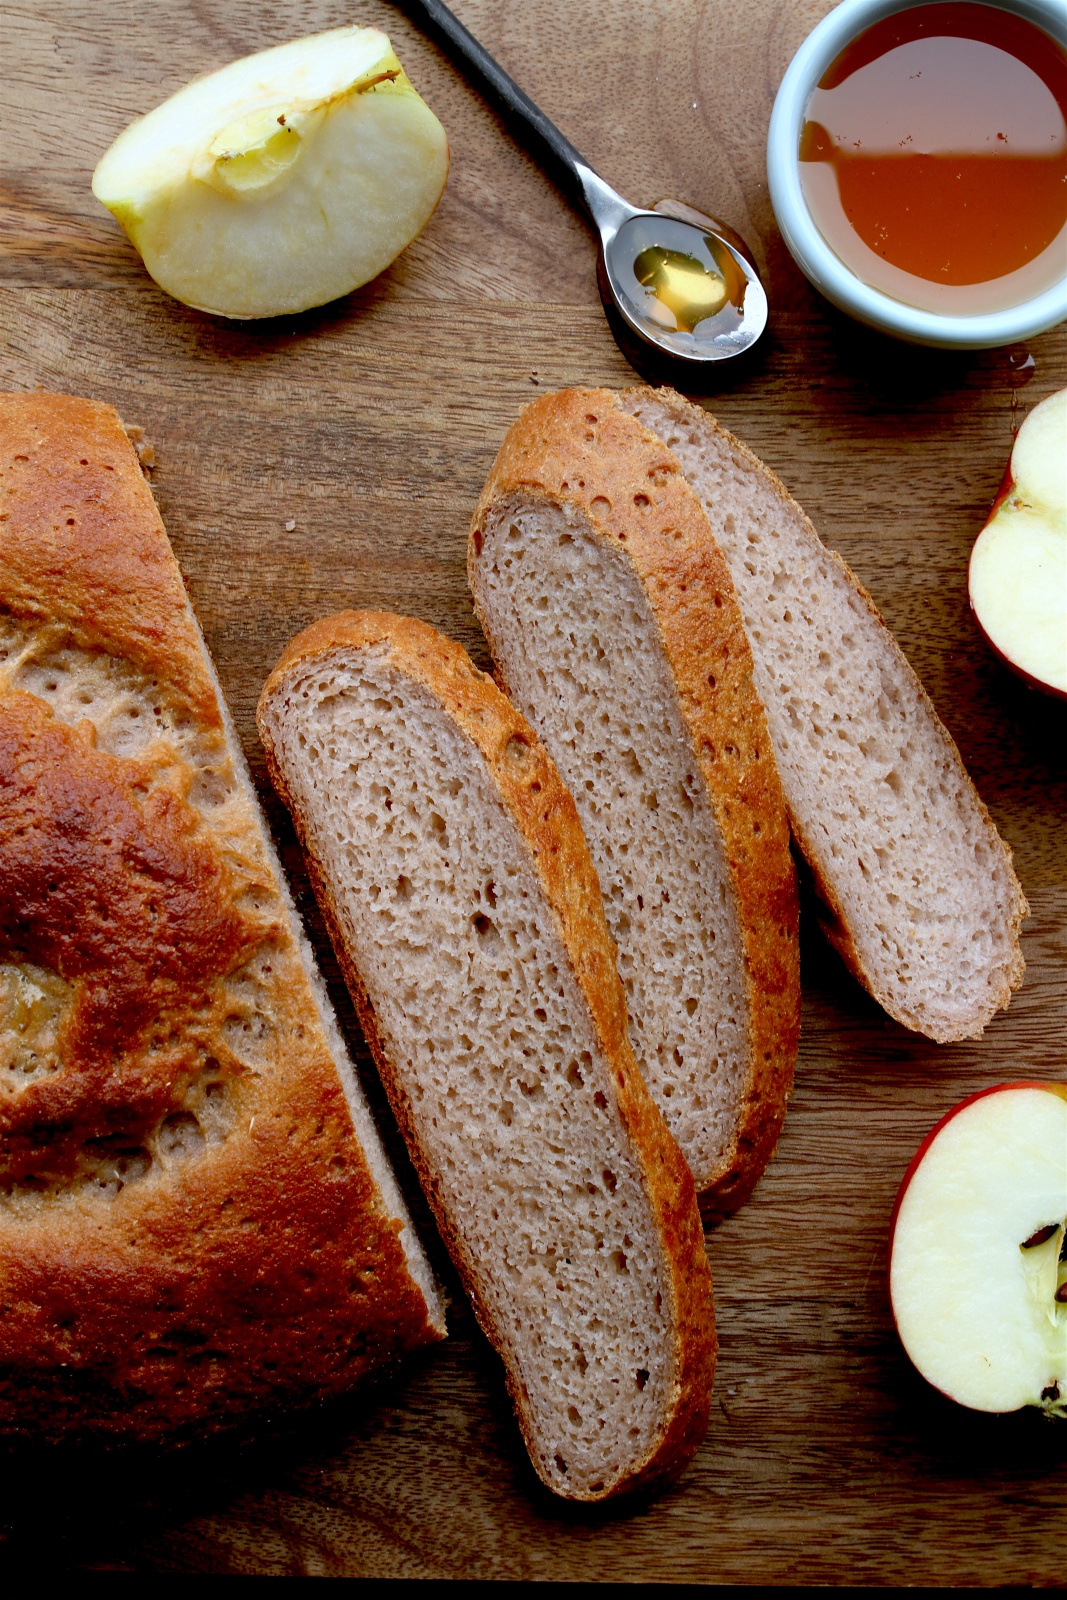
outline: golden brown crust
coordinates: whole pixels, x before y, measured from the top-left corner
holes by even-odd
[[[281,1401],[309,1400],[345,1390],[371,1365],[438,1337],[359,1139],[258,814],[226,745],[225,719],[165,531],[119,419],[110,407],[61,395],[0,395],[0,625],[19,642],[0,666],[0,1033],[10,1043],[36,1028],[34,1010],[53,1002],[57,1017],[48,1072],[32,1053],[3,1061],[0,1086],[0,1306],[0,1432],[47,1439],[91,1429],[143,1440],[196,1433]],[[39,695],[18,688],[18,672],[60,647],[80,650],[95,668],[135,671],[148,681],[162,716],[191,731],[231,799],[213,809],[197,799],[202,772],[160,735],[135,758],[94,749],[94,723],[61,721]],[[262,1036],[245,1046],[241,1019]]]
[[[123,1133],[134,1142],[165,1115],[181,1111],[183,1092],[222,1023],[217,982],[251,957],[257,944],[275,929],[238,909],[225,861],[182,796],[165,786],[153,786],[152,764],[95,751],[89,721],[75,728],[57,721],[39,697],[15,691],[0,698],[0,961],[29,963],[59,976],[72,992],[60,1015],[55,1051],[63,1067],[19,1085],[0,1083],[0,1182],[71,1172],[85,1140]],[[122,1072],[114,1072],[114,1057],[122,1051]]]
[[[729,570],[695,495],[668,448],[621,407],[611,391],[574,389],[540,397],[525,409],[504,440],[472,521],[468,557],[473,570],[489,510],[519,496],[578,509],[601,537],[624,549],[648,599],[725,850],[743,940],[748,1007],[749,1069],[732,1149],[701,1197],[706,1213],[732,1212],[745,1200],[774,1150],[792,1083],[799,1029],[798,901],[785,805],[762,704],[754,688],[751,656]],[[478,614],[496,658],[490,618]]]
[[[111,406],[62,394],[0,394],[0,460],[6,499],[0,518],[2,601],[12,614],[67,628],[77,642],[136,664],[148,677],[160,676],[185,696],[203,727],[222,729],[221,715],[198,636],[190,626],[184,585],[151,492],[126,432]]]
[[[969,791],[993,847],[1003,852],[1013,886],[1013,900],[1009,921],[1009,934],[1015,945],[1015,958],[989,1008],[989,1014],[1008,1005],[1013,992],[1021,985],[1026,967],[1018,944],[1022,921],[1029,915],[1029,906],[1011,864],[1012,850],[1000,835],[985,805],[970,779],[956,745],[869,593],[839,554],[824,544],[810,519],[777,476],[748,447],[708,413],[669,388],[631,390],[635,398],[644,394],[671,410],[684,423],[695,415],[707,432],[719,435],[753,473],[761,478],[800,523],[805,534],[832,563],[863,604],[881,634],[884,648],[894,656],[902,672],[908,675],[935,728],[960,784]],[[942,1043],[981,1038],[988,1016],[974,1027],[935,1028],[926,1020],[891,1003],[877,979],[864,964],[833,886],[821,846],[790,808],[789,819],[793,835],[810,870],[819,905],[819,922],[828,940],[853,975],[895,1020]]]
[[[716,1346],[710,1275],[691,1175],[642,1081],[629,1044],[624,997],[596,877],[572,799],[537,736],[489,677],[477,670],[463,648],[421,621],[382,613],[352,612],[316,622],[291,642],[264,687],[258,718],[272,779],[290,809],[310,859],[312,877],[375,1059],[439,1224],[486,1335],[507,1363],[506,1349],[477,1295],[466,1248],[443,1200],[438,1177],[424,1158],[399,1079],[377,1026],[373,1008],[340,929],[332,892],[319,866],[298,808],[293,803],[273,747],[267,706],[302,667],[339,651],[385,649],[390,664],[427,689],[478,748],[529,849],[613,1073],[618,1110],[643,1170],[669,1268],[676,1333],[674,1407],[654,1453],[610,1493],[629,1492],[678,1473],[690,1458],[706,1432]],[[508,1366],[508,1384],[531,1459],[538,1459],[521,1384]]]

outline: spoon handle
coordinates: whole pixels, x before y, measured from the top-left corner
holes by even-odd
[[[509,124],[518,124],[525,133],[533,155],[558,183],[578,200],[603,234],[607,228],[613,232],[633,209],[604,182],[563,134],[441,0],[403,0],[403,9],[465,67],[468,78],[490,103],[502,112]]]

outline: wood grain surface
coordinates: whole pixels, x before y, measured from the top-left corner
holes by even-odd
[[[588,1512],[554,1503],[526,1464],[495,1359],[476,1330],[438,1245],[437,1262],[454,1296],[449,1344],[322,1416],[272,1419],[262,1437],[165,1457],[26,1456],[5,1464],[0,1520],[9,1574],[54,1569],[851,1584],[1058,1585],[1064,1581],[1067,1433],[1030,1414],[996,1419],[954,1409],[913,1374],[893,1333],[885,1288],[885,1234],[896,1186],[920,1137],[960,1097],[1009,1077],[1066,1077],[1067,707],[1030,694],[992,660],[968,618],[965,564],[1025,409],[1067,380],[1063,328],[1012,349],[961,355],[917,351],[866,333],[821,302],[786,256],[768,202],[762,149],[773,95],[786,64],[828,0],[456,0],[456,10],[608,179],[638,203],[670,195],[727,218],[749,239],[766,274],[774,321],[762,360],[705,402],[775,469],[871,590],[938,707],[1014,855],[1033,913],[1024,930],[1025,986],[980,1042],[940,1048],[893,1025],[854,984],[805,918],[803,1035],[796,1091],[776,1158],[746,1209],[709,1235],[722,1345],[710,1433],[689,1473],[660,1499]],[[598,307],[590,232],[437,50],[387,3],[274,0],[24,0],[3,12],[0,387],[52,387],[109,400],[155,444],[154,488],[337,1001],[379,1109],[383,1107],[282,811],[268,792],[252,715],[260,686],[287,640],[311,618],[350,605],[415,612],[486,658],[464,584],[465,527],[503,432],[538,387],[632,382]],[[95,161],[125,124],[199,72],[278,41],[356,19],[382,26],[450,135],[454,163],[446,195],[426,232],[376,284],[321,311],[260,325],[234,325],[186,310],[157,289],[88,186]]]

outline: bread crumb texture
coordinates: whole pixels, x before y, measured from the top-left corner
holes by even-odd
[[[761,462],[703,411],[669,391],[633,390],[622,402],[670,447],[700,498],[736,585],[796,838],[809,862],[827,909],[827,932],[859,978],[893,1017],[940,1042],[978,1036],[1023,978],[1018,928],[1028,909],[1005,846],[963,767],[958,751],[871,600],[842,560],[824,546],[803,512]]]
[[[517,645],[525,626],[536,626],[536,639],[525,649],[499,649],[501,671],[519,703],[532,710],[573,790],[595,856],[629,1007],[635,1051],[673,1132],[701,1179],[717,1164],[729,1142],[746,1066],[743,967],[723,847],[690,754],[675,695],[662,670],[656,631],[643,593],[624,560],[562,508],[520,505],[486,529],[485,590],[511,580],[500,602],[516,612],[511,632],[496,632]]]
[[[799,991],[796,888],[783,799],[732,584],[700,506],[669,453],[605,391],[577,390],[544,396],[527,408],[506,439],[472,524],[469,569],[472,592],[502,681],[543,738],[574,796],[599,877],[626,993],[633,1044],[643,1073],[705,1196],[731,1207],[746,1195],[773,1149],[792,1078],[798,1031]]]
[[[306,950],[168,543],[133,449],[111,408],[58,395],[0,396],[0,1299],[0,1431],[45,1437],[92,1428],[151,1438],[207,1428],[280,1399],[300,1400],[345,1388],[374,1362],[438,1335],[441,1315],[435,1291],[372,1130],[357,1137],[349,1100],[359,1094]]]
[[[593,906],[596,890],[569,799],[529,728],[457,647],[439,641],[468,710],[460,720],[432,687],[438,636],[423,625],[404,623],[424,649],[418,673],[394,655],[386,619],[383,638],[309,651],[277,669],[261,704],[261,725],[276,769],[314,858],[376,1054],[447,1238],[490,1338],[500,1349],[535,1466],[548,1485],[563,1495],[594,1499],[632,1482],[660,1449],[680,1410],[690,1411],[683,1460],[704,1429],[711,1354],[710,1290],[691,1183],[650,1102],[641,1101],[654,1132],[641,1134],[622,1092],[639,1081],[626,1047],[621,992],[599,1026],[544,874],[563,873],[575,898]],[[701,1354],[679,1349],[679,1248],[664,1243],[662,1207],[649,1186],[657,1151],[674,1175],[675,1205],[686,1237]],[[597,905],[582,948],[610,996],[619,989]]]

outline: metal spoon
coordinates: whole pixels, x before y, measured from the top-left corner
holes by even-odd
[[[679,202],[664,199],[649,211],[631,206],[601,178],[559,130],[440,0],[406,0],[405,9],[466,68],[469,78],[508,119],[519,123],[543,164],[584,209],[601,235],[597,279],[608,313],[614,310],[637,341],[657,352],[688,363],[717,363],[740,354],[754,344],[767,325],[767,297],[744,243],[733,230]]]

